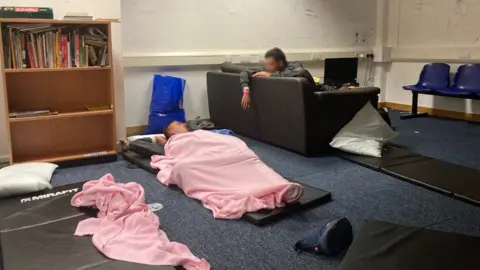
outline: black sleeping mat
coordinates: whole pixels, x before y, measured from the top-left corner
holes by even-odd
[[[430,159],[408,164],[401,165],[382,168],[382,171],[393,176],[399,177],[405,180],[446,194],[465,201],[475,204],[480,205],[480,171],[470,168],[440,160],[434,158]]]
[[[462,270],[479,269],[480,263],[480,256],[478,256],[480,249],[480,238],[471,236],[403,226],[385,222],[377,221],[368,221],[358,232],[340,267],[341,270],[410,270],[414,269],[429,270]]]
[[[378,170],[382,172],[396,177],[400,179],[434,190],[453,197],[462,200],[478,205],[480,204],[480,171],[459,165],[410,152],[410,150],[390,145],[387,145],[382,153],[382,157],[380,158],[362,156],[343,152],[337,152],[338,156],[371,169]]]
[[[325,190],[319,189],[304,184],[300,184],[303,186],[303,195],[296,203],[287,205],[285,207],[273,209],[267,209],[256,212],[246,213],[243,217],[244,220],[259,226],[271,223],[287,215],[297,212],[303,211],[326,203],[331,200],[331,193]],[[159,171],[150,167],[150,158],[145,158],[131,151],[128,151],[123,153],[125,159],[141,168],[155,174]]]
[[[379,170],[386,167],[405,164],[411,163],[428,159],[432,158],[427,157],[411,152],[407,149],[390,145],[386,145],[383,149],[381,158],[365,156],[350,153],[339,151],[337,153],[340,157],[358,164],[375,170]]]
[[[79,183],[60,187],[27,195],[0,200],[0,240],[1,254],[0,266],[5,270],[36,270],[40,269],[59,270],[76,270],[80,269],[99,270],[125,270],[129,269],[150,270],[171,270],[178,269],[170,266],[154,266],[111,260],[102,255],[94,246],[91,237],[79,237],[74,235],[78,222],[97,214],[92,208],[77,208],[70,205],[71,196],[82,189],[83,183]]]

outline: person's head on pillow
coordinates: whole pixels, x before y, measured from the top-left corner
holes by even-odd
[[[164,129],[164,135],[167,140],[172,136],[178,134],[190,132],[189,131],[187,127],[186,124],[182,123],[178,121],[171,121]]]

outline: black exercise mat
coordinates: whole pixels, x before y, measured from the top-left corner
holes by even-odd
[[[303,188],[303,193],[300,199],[295,203],[291,204],[287,204],[285,207],[272,209],[265,209],[255,212],[251,212],[244,214],[243,218],[249,222],[259,226],[269,224],[282,218],[288,215],[313,208],[329,202],[331,199],[331,193],[327,191],[319,189],[300,183]]]
[[[380,221],[369,221],[360,229],[342,262],[340,269],[345,270],[411,270],[415,269],[428,270],[466,270],[477,269],[480,265],[480,256],[477,255],[480,250],[480,238],[476,237],[417,228],[407,227]]]
[[[134,141],[129,144],[128,149],[132,152],[139,154],[141,156],[146,157],[150,157],[153,155],[164,155],[165,152],[163,144],[153,143],[153,140],[150,138],[143,138]]]
[[[401,165],[382,168],[382,171],[386,173],[407,181],[454,196],[455,197],[475,204],[480,205],[480,171],[470,168],[440,160],[434,159],[427,159],[429,160],[420,161]]]
[[[265,225],[273,222],[293,213],[306,210],[326,203],[331,200],[331,193],[325,190],[319,189],[300,183],[303,187],[303,196],[295,203],[284,206],[286,207],[271,209],[266,209],[255,212],[247,213],[243,216],[243,219],[258,226]],[[141,168],[154,174],[158,174],[158,170],[151,168],[150,163],[150,159],[144,158],[137,154],[130,151],[123,153],[125,159]]]
[[[367,167],[371,169],[378,170],[384,167],[406,164],[429,159],[431,158],[414,153],[413,153],[406,149],[395,146],[390,145],[386,145],[383,149],[382,153],[382,157],[371,157],[353,154],[341,151],[337,151],[337,155],[345,159],[363,166]]]
[[[73,269],[114,270],[138,269],[143,270],[152,269],[176,269],[173,267],[161,267],[111,260],[103,256],[93,245],[91,237],[79,237],[73,235],[79,221],[96,215],[96,211],[90,208],[77,208],[70,205],[71,196],[81,190],[82,183],[59,187],[31,194],[0,200],[0,243],[2,255],[2,265],[4,270],[23,270],[36,269],[68,270]]]
[[[138,154],[131,151],[127,151],[122,153],[124,158],[131,163],[151,173],[156,175],[160,171],[157,169],[153,169],[150,165],[151,158],[146,158]]]

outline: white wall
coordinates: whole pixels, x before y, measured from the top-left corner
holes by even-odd
[[[146,53],[210,52],[228,51],[265,50],[278,45],[287,50],[354,47],[369,44],[374,40],[375,12],[375,0],[297,0],[293,1],[279,0],[235,0],[231,1],[219,0],[143,0],[139,1],[123,0],[122,5],[124,28],[124,50],[125,54]]]
[[[205,117],[209,117],[208,107],[206,81],[206,72],[214,70],[218,70],[218,66],[202,66],[198,67],[181,67],[159,68],[146,67],[144,68],[126,68],[124,73],[125,83],[125,99],[127,104],[125,109],[126,115],[126,126],[138,126],[147,124],[150,100],[152,89],[152,82],[154,74],[159,74],[173,76],[182,78],[186,80],[186,86],[184,94],[184,105],[187,119],[193,119],[198,116]],[[305,63],[305,67],[310,71],[313,76],[319,77],[323,77],[324,71],[324,62],[319,62]],[[358,76],[358,80],[363,86],[365,79],[365,73],[366,61],[359,61]],[[367,80],[372,77],[367,73]],[[374,74],[373,68],[370,74]],[[372,85],[371,81],[368,85]]]
[[[215,0],[206,1],[190,0],[179,1],[175,0],[156,1],[152,0],[140,1],[122,0],[123,45],[124,55],[155,55],[165,53],[177,54],[188,53],[219,53],[232,55],[262,52],[274,46],[278,46],[289,52],[308,52],[322,49],[371,48],[375,40],[375,22],[376,0],[299,0],[295,1],[275,0],[262,1],[254,0],[233,1]],[[153,75],[157,73],[184,78],[187,82],[184,99],[184,105],[188,120],[199,116],[208,116],[208,109],[206,89],[206,73],[211,70],[218,70],[218,66],[183,67],[161,67],[125,68],[126,126],[137,126],[147,124],[148,113]],[[323,77],[323,62],[305,64],[314,76]],[[364,79],[364,63],[360,63],[358,76],[362,84]]]
[[[55,19],[61,19],[68,12],[87,12],[95,17],[108,18],[121,18],[121,11],[120,2],[117,0],[0,0],[0,6],[34,6],[49,7],[53,8]],[[122,72],[123,74],[122,60],[121,23],[112,24],[112,32],[114,71],[114,79],[116,110],[117,137],[121,138],[125,137],[125,108]],[[7,136],[5,128],[5,113],[3,95],[0,95],[0,126],[2,127],[0,130],[0,162],[8,161],[8,153]]]
[[[478,26],[480,25],[480,1],[474,0],[390,0],[388,34],[388,45],[394,49],[407,50],[407,54],[403,56],[404,60],[399,59],[388,65],[385,70],[387,75],[385,101],[411,105],[411,93],[402,89],[402,85],[414,84],[418,81],[418,77],[423,65],[435,59],[446,62],[450,62],[453,74],[463,61],[479,61],[476,51],[479,45],[480,33]],[[480,114],[480,101],[476,101],[425,95],[419,95],[419,106],[440,109]],[[418,59],[413,62],[407,58]],[[438,55],[432,53],[438,51]]]

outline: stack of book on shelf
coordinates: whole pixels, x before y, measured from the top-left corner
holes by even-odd
[[[5,68],[10,69],[33,68],[60,68],[75,67],[108,66],[108,38],[102,31],[95,27],[87,26],[78,26],[72,27],[47,24],[12,24],[3,29],[3,37],[5,61]]]
[[[9,117],[12,118],[28,117],[39,116],[50,115],[54,115],[58,114],[58,111],[54,111],[49,109],[32,109],[34,110],[29,110],[13,111],[9,113]]]

